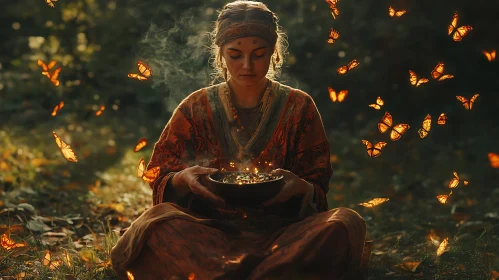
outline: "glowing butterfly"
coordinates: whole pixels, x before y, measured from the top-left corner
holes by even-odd
[[[354,59],[347,65],[345,65],[337,69],[337,73],[341,75],[344,74],[358,66],[360,63],[355,59]]]
[[[358,205],[370,208],[377,206],[389,200],[389,198],[375,198],[367,202],[359,203]]]
[[[137,177],[140,178],[146,182],[151,183],[155,181],[158,176],[160,172],[160,166],[157,166],[146,171],[146,167],[145,163],[144,158],[140,158],[139,164],[137,168]]]
[[[376,157],[380,155],[381,153],[382,148],[388,143],[384,142],[379,142],[377,143],[373,146],[370,142],[366,140],[362,140],[362,143],[366,146],[369,157]]]
[[[336,93],[336,91],[330,87],[328,87],[328,91],[330,96],[330,98],[332,101],[333,102],[343,102],[343,101],[347,95],[348,94],[348,90],[342,90],[338,93]]]
[[[496,50],[493,50],[489,52],[483,51],[482,52],[486,57],[488,61],[492,61],[495,60],[496,56]]]
[[[383,105],[384,105],[384,101],[378,96],[376,100],[376,104],[370,104],[369,107],[371,107],[377,110],[380,110]]]
[[[494,168],[499,168],[499,154],[490,152],[492,153],[488,153],[488,157],[490,162],[491,167]]]
[[[78,162],[78,160],[73,150],[70,145],[66,144],[54,131],[53,134],[53,135],[55,139],[56,143],[60,150],[62,154],[66,159],[67,160],[71,162]]]
[[[105,106],[101,104],[98,110],[96,111],[95,116],[100,116],[103,112],[105,110]]]
[[[395,17],[393,16],[399,17],[403,15],[408,11],[404,10],[401,10],[397,11],[391,6],[389,6],[388,13],[390,17]]]
[[[381,120],[378,124],[378,128],[381,133],[385,133],[386,132],[392,127],[391,133],[390,131],[390,139],[393,141],[399,140],[401,137],[410,127],[408,124],[398,124],[394,126],[393,127],[392,126],[393,124],[392,115],[388,112],[387,111]]]
[[[448,27],[448,35],[451,35],[453,31],[454,32],[453,36],[453,40],[457,42],[462,40],[464,36],[468,34],[473,28],[469,25],[458,27],[457,26],[458,18],[458,14],[459,13],[455,12],[452,19],[450,24]]]
[[[439,195],[436,197],[438,201],[442,204],[446,204],[452,193],[452,191],[449,191],[451,192],[447,195]]]
[[[56,69],[51,73],[49,72],[57,63],[55,60],[51,61],[47,66],[43,61],[39,60],[37,62],[38,66],[42,67],[42,75],[46,76],[55,86],[59,86],[60,82],[57,79],[62,68],[60,67]]]
[[[457,99],[462,102],[463,105],[466,110],[471,110],[474,102],[479,95],[480,94],[474,94],[469,100],[462,96],[456,96]]]
[[[443,74],[444,68],[444,63],[440,62],[438,62],[438,63],[435,67],[431,73],[433,79],[438,79],[438,81],[442,81],[447,79],[454,78],[454,76],[450,74]]]
[[[437,254],[436,252],[437,257],[441,256],[448,248],[449,245],[448,238],[445,238],[440,244],[437,250]]]
[[[64,102],[62,101],[60,101],[60,103],[54,107],[53,112],[51,114],[52,116],[56,116],[59,111],[64,107]]]
[[[341,0],[325,0],[329,5],[331,10],[331,14],[334,20],[335,19],[337,18],[335,17],[340,15],[340,12],[336,5]]]
[[[11,250],[17,248],[27,247],[28,245],[29,244],[25,241],[22,242],[24,243],[16,243],[14,240],[10,239],[9,235],[6,234],[8,233],[3,233],[0,238],[0,245],[3,249],[7,250]]]
[[[55,6],[54,2],[56,2],[59,0],[45,0],[46,4],[51,7],[54,8]]]
[[[129,78],[133,78],[141,81],[143,80],[147,80],[148,78],[152,76],[152,71],[146,64],[141,61],[138,61],[138,69],[140,73],[140,74],[131,73],[129,74],[128,75]]]
[[[141,150],[146,146],[148,142],[146,138],[141,138],[136,144],[134,150],[134,152],[137,152]]]
[[[431,127],[431,116],[432,115],[428,114],[423,121],[422,126],[418,131],[420,138],[424,138],[429,134]]]
[[[445,113],[441,113],[438,118],[437,123],[439,125],[445,125],[447,120],[447,115]]]
[[[127,277],[128,280],[135,280],[134,276],[130,271],[126,271]]]
[[[418,79],[417,75],[411,70],[409,70],[410,78],[409,80],[411,85],[418,87],[422,84],[429,82],[429,79],[425,78]]]
[[[51,254],[49,250],[46,250],[43,258],[42,263],[44,266],[48,266],[50,270],[56,270],[62,263],[63,265],[63,261],[59,260],[57,260],[51,261]]]
[[[454,171],[453,174],[454,176],[449,183],[448,187],[452,189],[452,188],[456,188],[459,184],[460,179],[457,173],[457,172]]]
[[[331,28],[329,32],[329,37],[327,41],[326,42],[330,44],[333,44],[340,36],[339,32]]]

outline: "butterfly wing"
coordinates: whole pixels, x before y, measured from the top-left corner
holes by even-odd
[[[454,78],[454,75],[448,74],[446,74],[442,76],[438,79],[438,81],[442,81],[448,79]]]
[[[369,104],[368,106],[373,108],[377,110],[380,110],[382,108],[377,104]]]
[[[386,142],[379,142],[375,144],[373,148],[371,153],[371,157],[376,157],[380,155],[381,153],[382,148],[385,146],[386,146]]]
[[[438,201],[442,204],[446,204],[450,196],[451,195],[439,195],[436,197]]]
[[[449,238],[445,238],[441,243],[438,248],[436,253],[437,257],[441,256],[446,250],[447,249],[449,244],[448,239]]]
[[[348,70],[351,70],[358,66],[360,63],[355,59],[351,61],[348,65]]]
[[[160,166],[156,166],[156,167],[150,169],[144,172],[143,177],[142,175],[142,180],[146,182],[150,183],[154,182],[159,175],[160,173]]]
[[[331,44],[335,42],[339,37],[340,36],[339,32],[338,32],[335,30],[331,28],[329,32],[329,37],[327,41],[327,43]]]
[[[457,25],[458,19],[458,14],[459,13],[455,12],[451,21],[451,22],[448,27],[448,35],[449,35],[453,32]]]
[[[499,168],[499,154],[490,152],[492,153],[488,153],[488,157],[490,162],[491,167],[494,168]]]
[[[476,94],[474,95],[470,98],[469,105],[469,110],[471,110],[473,105],[475,101],[479,95],[480,94]]]
[[[447,120],[447,117],[445,113],[441,113],[439,117],[438,116],[437,124],[440,125],[445,125]]]
[[[66,144],[54,131],[53,134],[53,135],[55,139],[56,143],[65,159],[71,162],[78,162],[78,160],[73,150],[70,145]]]
[[[146,146],[148,142],[146,138],[141,138],[136,144],[134,150],[134,152],[137,152],[141,150]]]
[[[423,121],[422,126],[418,131],[420,138],[424,138],[429,134],[431,127],[431,118],[430,114],[428,114]]]
[[[330,8],[331,10],[331,14],[334,20],[335,19],[337,18],[335,17],[340,15],[340,13],[339,9],[335,6],[331,6]]]
[[[416,85],[416,87],[418,87],[422,84],[429,82],[429,79],[425,78],[420,78],[422,79],[419,79]]]
[[[46,64],[41,60],[37,60],[37,65],[41,67],[44,72],[47,72],[48,70],[48,68]]]
[[[398,10],[395,14],[397,17],[401,17],[402,15],[406,14],[407,11],[405,10],[401,10],[399,12]]]
[[[139,71],[144,77],[149,78],[151,75],[152,77],[152,70],[146,64],[141,61],[138,61],[138,69]]]
[[[337,95],[335,90],[330,87],[328,87],[328,90],[330,98],[332,102],[336,102],[338,99]]]
[[[469,100],[462,96],[456,96],[457,99],[461,102],[462,102],[462,103],[465,108],[465,109],[470,110],[469,103],[470,105]]]
[[[145,162],[144,158],[141,158],[139,161],[139,163],[137,169],[137,176],[138,178],[142,178],[143,174],[144,176],[145,168]]]
[[[466,36],[471,30],[473,30],[472,26],[466,25],[467,26],[462,26],[458,28],[457,29],[455,33],[453,35],[453,40],[457,42],[461,41],[465,35]]]
[[[434,79],[438,79],[443,73],[444,69],[444,63],[440,62],[438,62],[438,63],[435,67],[431,73],[431,74]]]
[[[51,70],[57,63],[58,62],[54,60],[50,62],[49,63],[47,66],[48,70]]]
[[[131,78],[136,79],[140,81],[145,80],[147,80],[147,77],[142,76],[138,74],[132,73],[134,74],[128,74],[128,77]]]
[[[488,61],[492,61],[495,60],[496,52],[497,51],[493,50],[489,52],[483,50],[482,52],[486,57]]]
[[[399,140],[401,137],[410,127],[408,124],[397,124],[399,125],[395,125],[390,133],[390,139],[393,141]]]
[[[395,8],[394,10],[392,6],[389,6],[388,11],[388,13],[390,17],[394,17],[395,15]]]
[[[392,126],[393,122],[391,114],[388,112],[386,112],[379,123],[378,124],[378,130],[382,133],[384,133]]]
[[[338,94],[337,99],[338,97],[338,102],[343,102],[343,101],[347,95],[348,94],[348,90],[341,90]]]
[[[382,100],[380,96],[378,96],[376,100],[376,104],[380,106],[383,106],[384,105],[384,101]]]
[[[359,203],[360,206],[362,206],[370,208],[377,206],[389,200],[389,198],[375,198],[367,202]]]
[[[60,67],[55,70],[54,71],[51,75],[50,78],[50,80],[55,86],[59,86],[60,82],[57,79],[62,69],[61,67]]]
[[[99,109],[96,111],[95,116],[100,116],[103,112],[105,110],[105,106],[104,105],[100,105]]]
[[[411,85],[415,86],[416,85],[418,81],[417,76],[412,70],[409,70],[409,74],[410,76],[409,80]]]

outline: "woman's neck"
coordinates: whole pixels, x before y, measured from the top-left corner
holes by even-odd
[[[256,107],[262,98],[266,88],[268,82],[271,82],[266,78],[261,81],[261,82],[254,86],[249,88],[247,87],[243,87],[230,79],[228,81],[231,91],[233,105],[239,108],[251,108]]]

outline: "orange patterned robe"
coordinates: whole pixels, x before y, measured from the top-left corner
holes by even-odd
[[[330,148],[320,115],[312,98],[305,93],[273,81],[270,93],[262,98],[263,105],[262,116],[253,134],[243,146],[240,140],[236,128],[230,125],[232,119],[224,91],[225,83],[198,90],[185,98],[173,113],[154,149],[148,168],[160,166],[160,176],[150,185],[153,189],[153,207],[141,215],[130,227],[120,239],[112,252],[113,267],[120,276],[124,276],[126,270],[131,271],[137,279],[165,279],[177,275],[186,280],[189,274],[194,274],[199,279],[277,279],[298,274],[319,279],[338,279],[342,276],[353,277],[361,260],[366,229],[364,220],[353,210],[342,208],[328,210],[326,195],[332,171],[330,163]],[[255,169],[265,172],[278,168],[289,170],[314,186],[313,194],[292,197],[286,202],[263,209],[228,206],[223,209],[217,208],[205,199],[191,193],[185,198],[177,197],[168,182],[175,173],[193,165],[230,170]]]

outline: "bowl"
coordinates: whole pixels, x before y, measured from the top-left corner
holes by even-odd
[[[228,176],[233,178],[239,175],[254,176],[255,174],[250,172],[232,171],[215,172],[207,176],[206,187],[215,194],[223,198],[227,204],[237,206],[255,206],[263,203],[277,195],[284,185],[283,175],[272,175],[268,173],[258,173],[259,176],[263,176],[272,177],[272,179],[259,182],[249,181],[246,183],[239,184],[234,182],[223,182],[222,180]]]

